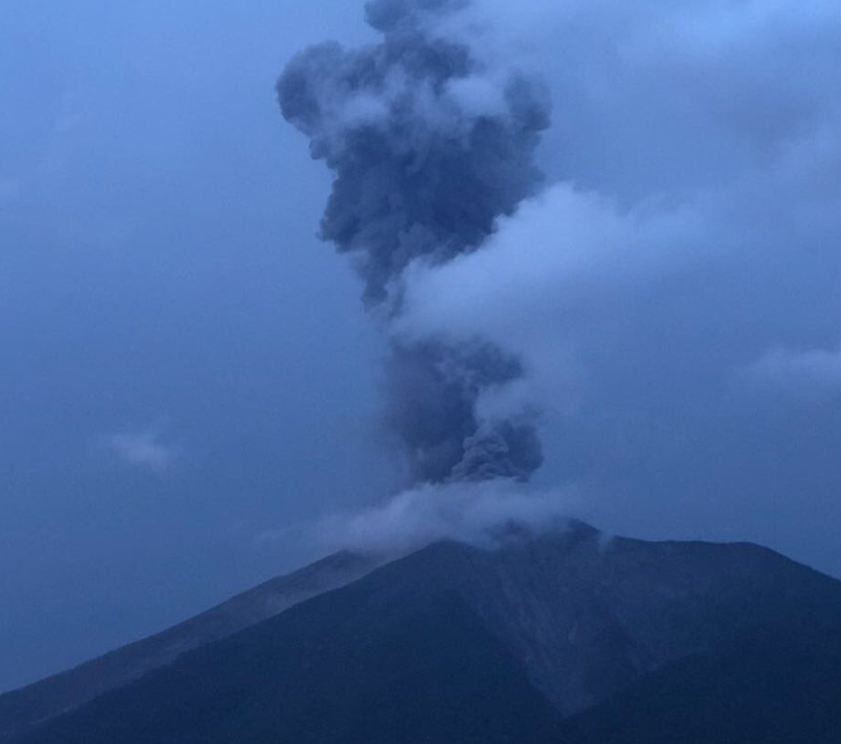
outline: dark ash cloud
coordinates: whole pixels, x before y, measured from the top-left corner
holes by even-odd
[[[506,418],[484,421],[477,411],[479,399],[483,392],[505,385],[523,376],[523,369],[517,358],[506,354],[492,344],[467,342],[459,347],[433,341],[422,341],[414,344],[395,344],[389,361],[387,422],[405,443],[411,479],[416,482],[431,482],[485,480],[504,477],[526,480],[542,463],[541,449],[534,427],[535,415],[528,411]]]
[[[541,84],[512,70],[490,69],[480,61],[467,41],[444,32],[437,21],[467,6],[459,0],[382,0],[366,6],[368,22],[383,34],[381,43],[352,51],[332,42],[305,50],[290,62],[277,85],[283,115],[309,138],[312,157],[323,160],[336,176],[321,226],[321,237],[353,256],[366,284],[364,301],[389,323],[400,316],[404,273],[414,260],[437,266],[478,249],[494,231],[497,218],[512,214],[523,199],[535,193],[542,179],[534,163],[534,151],[549,122],[548,99]],[[484,392],[513,382],[524,373],[519,361],[500,347],[481,340],[455,346],[439,339],[411,343],[395,342],[387,366],[387,422],[403,443],[413,482],[507,478],[526,479],[543,461],[532,411],[522,409],[488,421],[478,413]]]

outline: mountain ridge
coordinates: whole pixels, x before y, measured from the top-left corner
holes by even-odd
[[[385,560],[374,555],[340,551],[292,572],[270,579],[198,614],[150,636],[128,644],[72,668],[26,686],[0,695],[0,744],[4,744],[21,732],[93,700],[106,692],[126,685],[159,667],[167,665],[189,650],[224,638],[281,612],[299,602],[327,590],[341,586],[358,578]]]
[[[345,586],[314,596],[261,623],[190,652],[169,665],[18,740],[22,744],[97,744],[117,740],[124,742],[308,742],[386,741],[402,720],[409,742],[467,742],[475,725],[486,741],[588,741],[588,713],[647,686],[654,674],[669,674],[674,664],[722,666],[721,650],[753,636],[791,611],[812,612],[833,630],[841,618],[841,583],[767,549],[747,543],[649,542],[618,537],[607,541],[595,529],[575,523],[566,533],[513,538],[494,551],[442,541],[379,567]],[[626,721],[629,713],[606,708],[600,721]],[[434,729],[444,710],[450,710],[449,729]],[[519,711],[529,710],[531,723],[518,731]],[[202,739],[194,739],[199,721]]]

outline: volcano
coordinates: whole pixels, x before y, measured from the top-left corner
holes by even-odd
[[[62,713],[56,707],[56,678],[0,698],[0,723],[14,744],[304,743],[395,742],[439,744],[641,742],[838,742],[841,722],[841,583],[756,545],[608,539],[588,525],[573,523],[566,530],[536,536],[515,531],[494,549],[443,541],[375,568],[365,557],[339,553],[297,574],[297,579],[334,576],[317,592],[318,581],[267,619],[245,611],[230,627],[247,626],[217,639],[210,633],[142,673],[128,647],[59,678],[68,689],[96,671],[112,669],[100,693]],[[21,716],[21,710],[41,710],[40,722]],[[196,628],[207,622],[207,613],[193,621]],[[171,630],[154,638],[175,638]],[[154,649],[151,638],[138,646]]]

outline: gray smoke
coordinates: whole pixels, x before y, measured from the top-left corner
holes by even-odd
[[[366,5],[368,23],[383,36],[381,43],[353,51],[331,42],[304,50],[291,61],[278,82],[278,97],[285,118],[309,137],[312,157],[324,160],[336,178],[321,225],[321,237],[353,256],[365,281],[364,302],[391,322],[400,316],[403,272],[416,260],[438,265],[479,248],[493,231],[498,217],[512,214],[521,201],[534,193],[542,178],[532,158],[541,133],[549,124],[548,100],[540,83],[511,71],[492,70],[480,61],[469,43],[441,30],[440,21],[467,6],[465,0],[377,0]],[[480,341],[457,346],[438,339],[412,343],[395,341],[387,368],[387,422],[403,443],[413,482],[480,480],[502,477],[526,479],[543,461],[533,411],[524,410],[485,420],[476,409],[483,393],[506,386],[524,375],[520,360],[494,345]]]

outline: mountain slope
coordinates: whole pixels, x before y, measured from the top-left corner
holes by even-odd
[[[343,586],[373,569],[380,562],[373,557],[341,552],[287,575],[275,578],[163,632],[124,647],[65,672],[46,679],[22,689],[0,696],[0,744],[37,724],[80,706],[113,689],[121,687],[155,669],[170,663],[185,652],[223,638],[278,614],[300,602],[325,591]]]
[[[21,744],[189,743],[338,742],[545,742],[648,741],[627,734],[640,710],[639,731],[657,730],[665,715],[688,723],[681,742],[703,733],[704,716],[722,714],[715,701],[728,699],[724,693],[694,694],[691,684],[725,685],[732,679],[753,680],[757,656],[734,654],[754,641],[765,659],[776,644],[806,673],[814,669],[813,687],[820,688],[828,663],[820,662],[821,643],[789,644],[789,637],[833,639],[841,626],[841,584],[757,546],[645,542],[620,538],[606,543],[594,529],[579,525],[563,535],[513,539],[501,550],[485,551],[453,543],[437,544],[382,567],[346,587],[320,595],[225,640],[202,647],[120,691],[114,692],[20,740]],[[807,700],[801,709],[829,727],[827,714]],[[751,717],[733,722],[734,732],[751,725]],[[734,696],[729,709],[750,710]],[[840,682],[826,692],[830,698],[841,691]]]
[[[826,624],[826,617],[813,609],[771,619],[766,626],[718,647],[708,654],[693,656],[674,663],[642,680],[637,686],[566,722],[565,739],[578,744],[673,744],[744,744],[751,741],[766,744],[837,744],[841,739],[841,635],[837,615],[833,623]]]
[[[197,650],[129,687],[111,694],[20,741],[71,744],[139,743],[198,744],[293,742],[300,744],[331,742],[446,744],[491,744],[522,741],[550,742],[559,729],[560,717],[530,683],[523,669],[455,591],[430,591],[412,585],[410,574],[397,570],[397,586],[391,571],[374,582],[361,581],[293,608],[282,615],[228,639]],[[425,567],[450,550],[443,546],[419,558]]]

